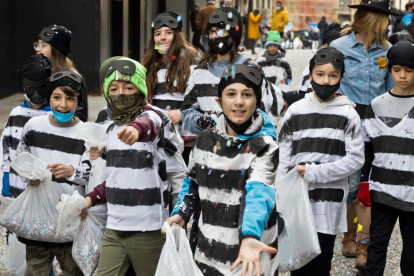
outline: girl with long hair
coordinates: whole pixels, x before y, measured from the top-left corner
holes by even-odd
[[[37,54],[42,54],[50,60],[52,64],[52,74],[62,71],[72,71],[81,76],[81,75],[77,70],[72,60],[67,56],[71,53],[70,45],[71,47],[72,32],[63,26],[57,25],[51,25],[43,29],[38,36],[37,41],[32,44]],[[82,121],[86,122],[88,118],[88,108],[87,93],[82,93],[82,101],[76,110],[75,116],[77,116]],[[84,91],[85,87],[83,87]]]
[[[342,52],[346,57],[345,62],[346,71],[342,79],[341,85],[338,92],[345,95],[356,104],[355,108],[361,119],[364,118],[365,110],[374,98],[384,93],[393,87],[394,83],[390,73],[387,69],[387,53],[391,45],[387,40],[386,33],[389,23],[389,15],[394,13],[389,8],[389,1],[362,0],[360,5],[350,5],[349,7],[358,9],[354,15],[354,20],[351,26],[341,31],[344,36],[332,42],[330,46],[335,48]],[[359,204],[357,198],[361,174],[360,170],[349,176],[349,191],[347,203],[347,211],[348,231],[344,234],[342,254],[347,257],[356,257],[356,268],[363,271],[367,258],[367,249],[370,243],[369,229],[371,221],[371,211],[370,206],[366,208]],[[355,221],[355,217],[358,217],[358,225]]]

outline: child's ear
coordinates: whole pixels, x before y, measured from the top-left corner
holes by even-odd
[[[311,71],[309,75],[309,80],[312,81],[312,76]]]
[[[216,103],[217,102],[221,109],[223,109],[220,101],[219,98],[215,98]]]

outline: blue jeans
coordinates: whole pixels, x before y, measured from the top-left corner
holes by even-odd
[[[359,170],[349,176],[349,191],[348,195],[347,204],[351,203],[353,201],[357,198],[359,190],[359,186],[361,175],[361,170]]]

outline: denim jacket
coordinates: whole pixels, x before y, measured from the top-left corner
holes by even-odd
[[[346,58],[345,61],[345,73],[338,92],[347,96],[352,101],[358,105],[362,105],[366,106],[370,104],[373,99],[394,87],[394,82],[387,66],[380,68],[378,62],[379,58],[386,58],[388,50],[392,45],[388,42],[388,47],[385,51],[379,42],[375,42],[367,52],[365,45],[357,40],[354,32],[350,33],[350,34],[333,41],[329,46],[333,47],[342,52]]]

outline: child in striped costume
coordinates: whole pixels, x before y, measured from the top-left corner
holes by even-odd
[[[308,93],[306,97],[290,106],[286,112],[283,125],[279,134],[280,160],[278,175],[283,176],[291,169],[297,166],[298,171],[305,181],[309,183],[309,197],[312,207],[321,250],[321,254],[302,268],[291,272],[291,276],[308,275],[328,276],[330,274],[335,238],[338,233],[347,231],[346,210],[346,203],[348,192],[348,176],[362,167],[364,160],[364,145],[361,132],[360,119],[354,108],[354,104],[345,96],[336,95],[344,70],[344,56],[334,48],[328,47],[318,51],[310,62],[310,79],[314,92]]]
[[[183,188],[179,196],[179,200],[167,222],[171,225],[176,223],[183,227],[190,219],[196,207],[201,205],[201,214],[198,222],[199,230],[199,237],[194,258],[204,275],[218,276],[243,275],[248,270],[250,276],[255,269],[255,275],[274,276],[278,266],[275,246],[278,232],[276,219],[275,190],[273,184],[278,163],[278,149],[275,129],[265,113],[258,109],[261,97],[261,85],[264,77],[256,66],[236,65],[233,73],[229,70],[225,71],[218,85],[218,95],[217,104],[223,109],[223,116],[220,116],[215,127],[206,130],[198,136],[191,154],[187,178],[184,181]],[[239,266],[242,261],[243,267]]]
[[[366,111],[363,123],[365,144],[365,163],[361,173],[361,182],[359,188],[358,200],[367,207],[371,206],[371,217],[370,234],[371,242],[368,248],[368,254],[365,269],[365,275],[383,275],[386,263],[387,249],[392,232],[398,218],[402,237],[403,247],[400,264],[402,275],[413,275],[414,269],[414,166],[413,158],[414,150],[414,45],[411,41],[402,41],[393,45],[387,53],[388,63],[388,69],[391,73],[395,84],[394,88],[374,99],[368,107]]]

